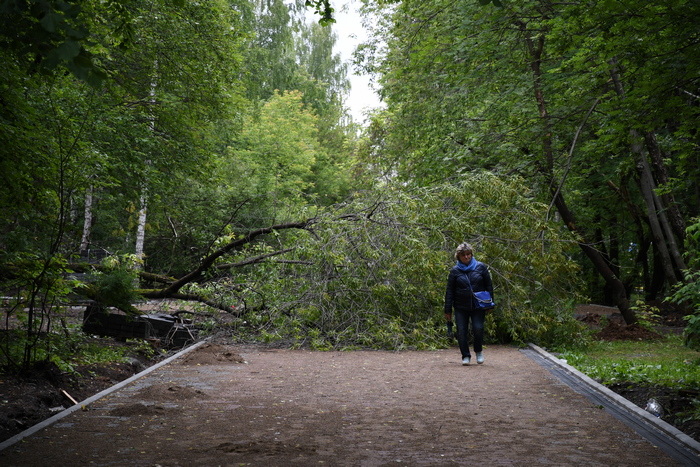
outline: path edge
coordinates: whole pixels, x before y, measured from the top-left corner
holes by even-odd
[[[141,372],[106,389],[62,411],[55,415],[0,443],[0,452],[27,437],[45,428],[78,410],[82,410],[90,404],[104,397],[109,394],[118,390],[143,377],[178,358],[192,351],[208,341],[204,340],[196,343],[184,349],[162,361],[154,365],[147,368]]]
[[[700,455],[700,443],[663,420],[654,416],[645,410],[589,377],[568,364],[565,360],[556,357],[538,346],[531,343],[527,346],[536,352],[545,359],[575,377],[588,386],[591,390],[595,391],[607,399],[621,407],[632,412],[664,433],[673,438],[690,450]]]

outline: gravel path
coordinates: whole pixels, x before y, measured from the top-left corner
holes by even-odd
[[[518,349],[504,346],[490,346],[485,349],[486,364],[462,367],[458,350],[386,352],[378,351],[328,352],[231,347],[206,344],[99,399],[0,452],[0,464],[7,466],[117,465],[152,466],[327,465],[350,466],[421,465],[464,465],[474,463],[491,466],[578,465],[608,466],[681,465],[610,414],[570,388]]]

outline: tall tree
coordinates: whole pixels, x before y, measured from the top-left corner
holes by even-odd
[[[236,98],[242,88],[236,78],[240,72],[240,48],[246,33],[235,5],[223,0],[202,5],[192,5],[182,9],[172,8],[166,3],[144,4],[137,21],[133,39],[134,47],[122,53],[114,53],[110,65],[120,86],[112,89],[104,103],[118,107],[118,120],[109,126],[111,134],[96,134],[95,144],[104,152],[126,163],[112,164],[113,176],[131,192],[131,201],[137,213],[138,239],[145,234],[146,206],[170,191],[170,184],[179,179],[172,172],[197,174],[209,156],[208,147],[213,141],[212,128],[220,122],[229,120],[241,107],[241,100]]]
[[[102,45],[100,68],[109,71],[110,78],[98,89],[63,73],[26,74],[27,52],[13,47],[2,49],[2,87],[0,96],[4,146],[0,149],[3,182],[17,190],[0,192],[3,219],[0,240],[3,261],[13,261],[22,254],[40,258],[46,265],[59,263],[54,257],[66,257],[91,240],[81,238],[83,231],[70,222],[71,203],[82,202],[86,190],[93,190],[93,217],[96,221],[90,234],[95,243],[113,250],[133,251],[134,225],[128,225],[130,206],[137,206],[140,188],[147,180],[151,199],[161,199],[174,180],[173,172],[199,174],[203,163],[211,154],[208,150],[213,138],[210,129],[217,122],[239,112],[241,104],[238,74],[244,28],[239,27],[240,9],[235,4],[222,0],[180,9],[167,2],[128,2],[135,19],[131,48],[112,46],[113,30],[99,24],[108,15],[111,3],[82,3],[83,7],[90,13],[84,23],[92,26],[89,43]],[[43,287],[48,283],[36,280]]]
[[[319,142],[315,116],[303,107],[301,92],[296,91],[273,96],[266,102],[261,110],[259,119],[252,119],[241,134],[240,143],[228,154],[225,171],[231,177],[230,184],[240,186],[249,196],[270,197],[270,210],[313,189],[312,168],[321,149]]]

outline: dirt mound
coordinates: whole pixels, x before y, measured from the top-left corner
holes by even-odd
[[[618,309],[614,307],[587,304],[577,306],[575,310],[575,318],[588,326],[595,332],[594,337],[600,340],[613,341],[635,340],[634,341],[656,340],[662,338],[662,333],[681,333],[686,323],[681,313],[664,309],[664,314],[659,316],[653,329],[636,324],[632,325],[627,325]]]
[[[109,414],[113,416],[125,417],[136,416],[147,416],[162,415],[165,413],[166,409],[160,406],[137,403],[118,407],[110,411]]]
[[[626,340],[643,341],[649,341],[661,339],[663,336],[657,332],[636,324],[628,325],[610,322],[606,326],[596,333],[595,332],[595,337],[600,340],[611,341],[622,341]]]
[[[244,358],[239,355],[230,347],[222,345],[212,344],[204,344],[193,352],[189,353],[181,360],[180,364],[185,365],[214,365],[224,363],[246,363]]]
[[[136,393],[138,397],[145,400],[164,401],[181,401],[185,400],[207,398],[207,394],[200,390],[187,387],[183,387],[175,384],[152,385]]]

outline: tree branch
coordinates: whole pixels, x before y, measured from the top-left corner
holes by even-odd
[[[173,283],[162,291],[168,297],[178,292],[180,288],[198,278],[202,276],[205,271],[212,266],[217,259],[234,249],[242,246],[253,241],[258,236],[265,235],[277,230],[294,229],[305,229],[311,225],[316,220],[312,218],[304,221],[276,225],[256,230],[251,232],[239,239],[230,242],[217,250],[203,259],[198,267]]]
[[[211,300],[199,295],[195,294],[172,293],[166,294],[164,290],[139,291],[144,298],[153,299],[159,299],[168,298],[189,301],[196,301],[207,305],[213,308],[221,310],[239,316],[243,313],[244,309],[243,307],[237,308],[232,307],[217,301]]]
[[[567,160],[566,169],[558,186],[555,192],[549,207],[546,218],[549,219],[549,213],[554,205],[554,200],[560,192],[569,173],[574,150],[581,132],[591,114],[600,101],[600,96],[595,101],[592,106],[587,113],[578,128],[574,136],[569,152]]]
[[[278,255],[286,253],[294,250],[296,248],[289,248],[287,249],[281,250],[269,253],[246,259],[242,261],[235,263],[229,263],[221,264],[216,266],[217,269],[230,269],[236,267],[241,267],[246,265],[253,264],[257,263],[267,258]]]

